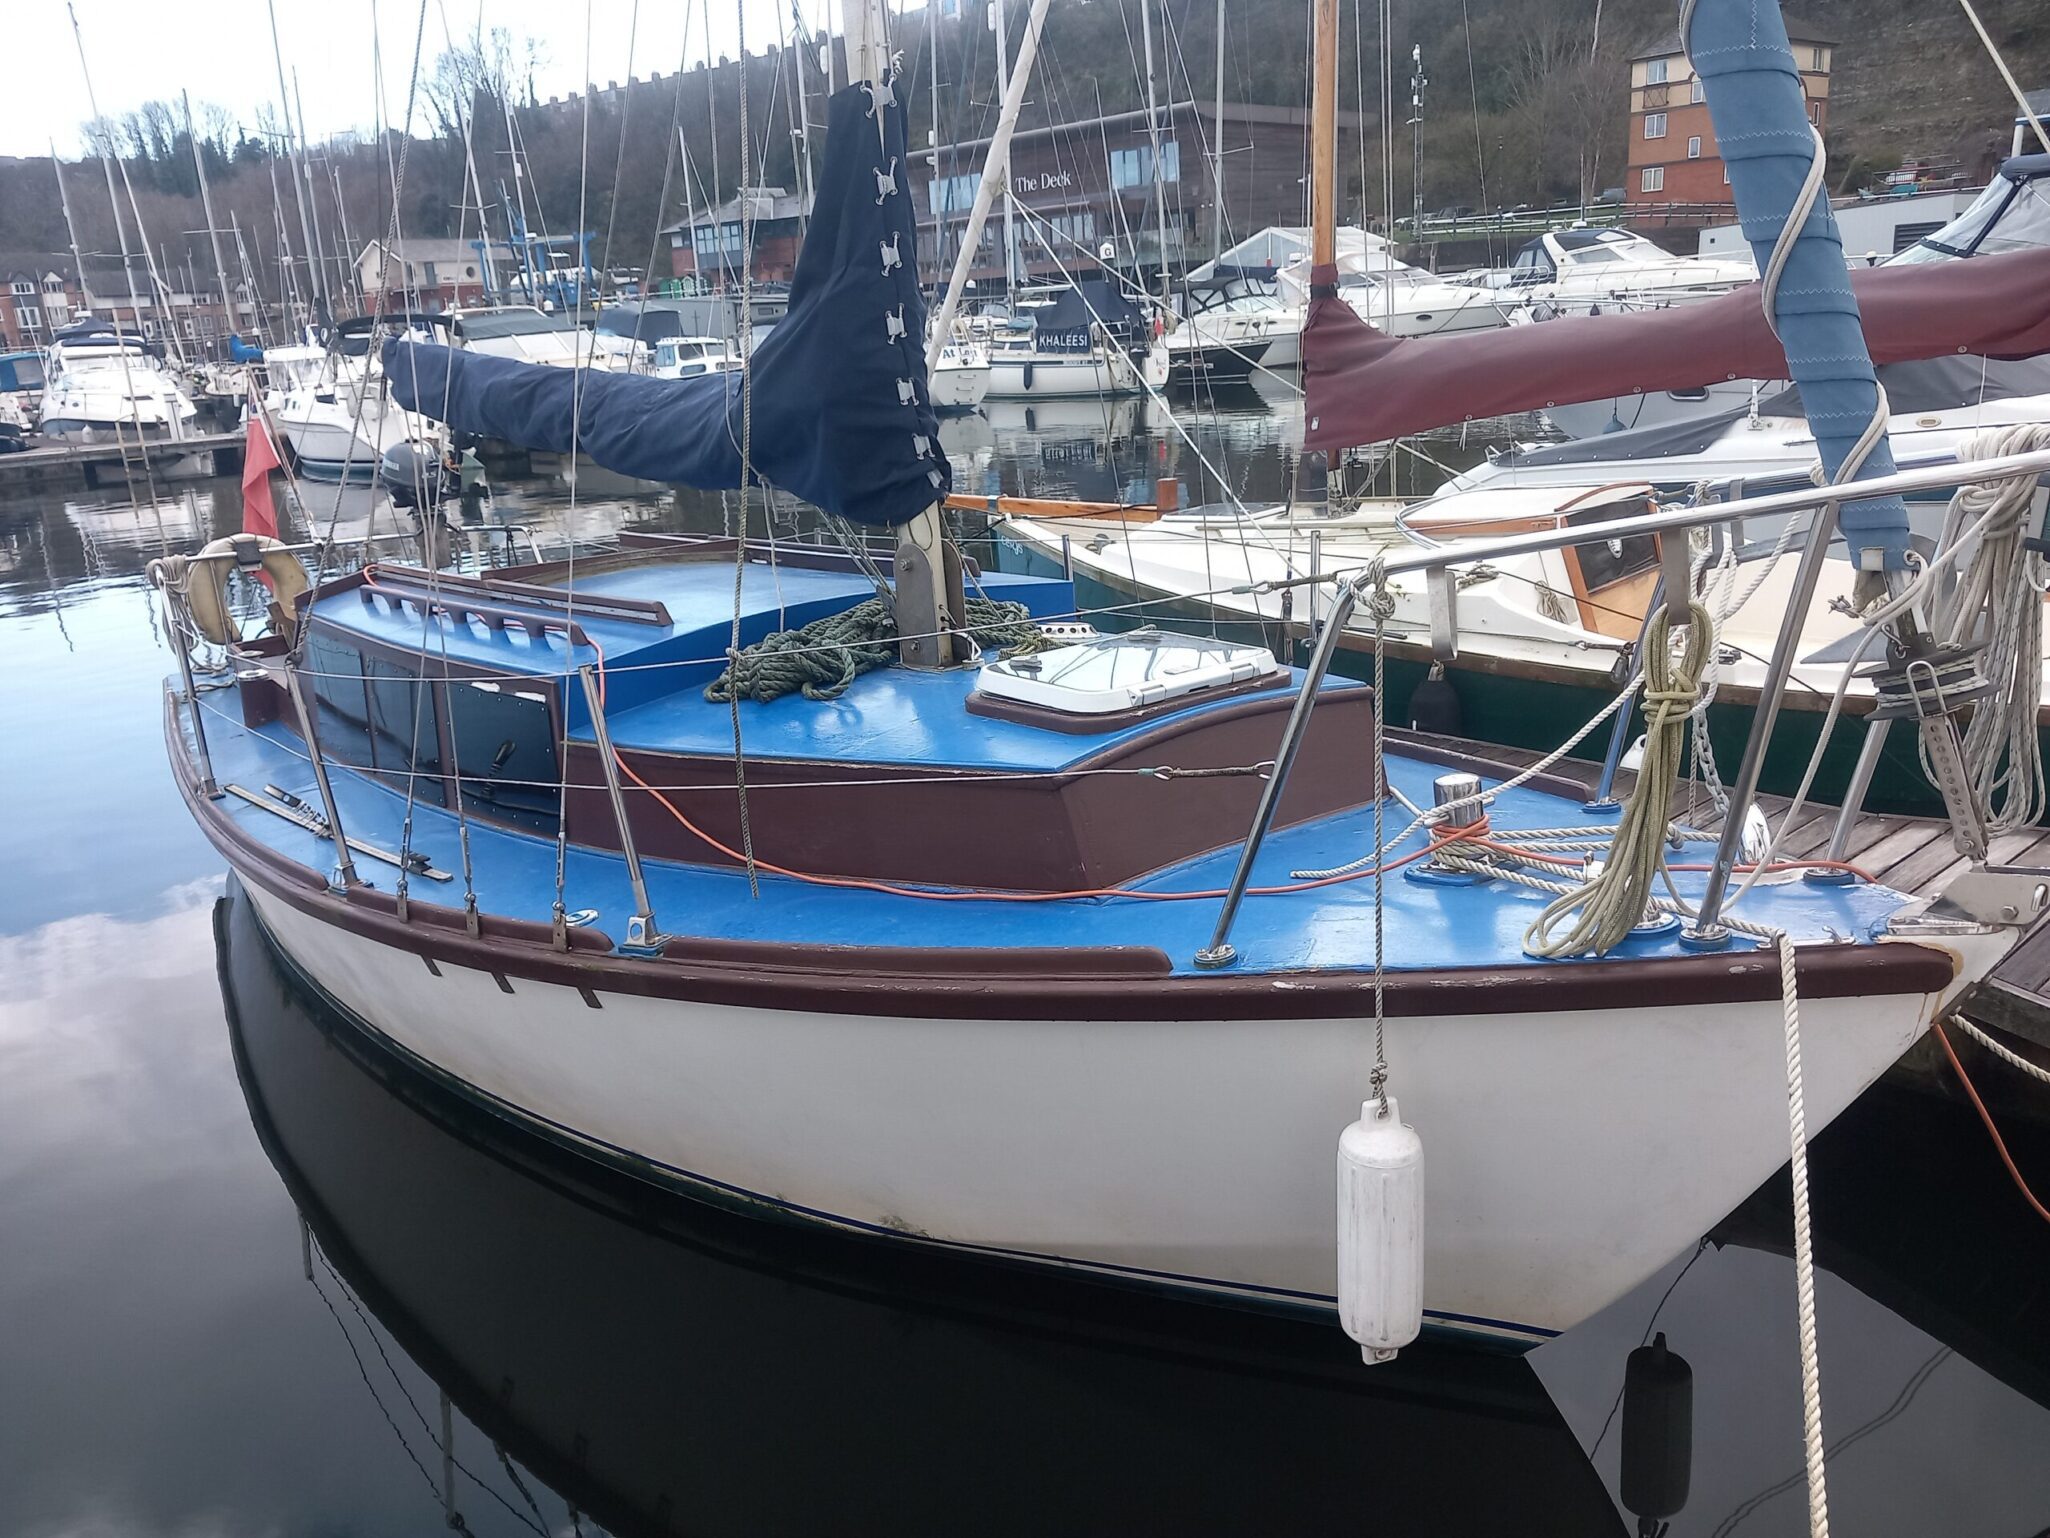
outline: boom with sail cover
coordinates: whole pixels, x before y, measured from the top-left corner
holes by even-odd
[[[771,484],[855,522],[889,527],[909,521],[952,489],[950,465],[940,450],[923,355],[925,307],[917,281],[916,229],[909,195],[903,109],[887,84],[873,91],[859,83],[834,94],[818,197],[794,274],[786,316],[754,350],[744,375],[752,380],[751,470],[756,483]],[[644,479],[718,489],[740,484],[744,376],[740,371],[678,380],[531,365],[393,337],[382,349],[385,370],[398,403],[466,432],[544,451],[580,453],[604,468]]]
[[[1574,317],[1463,335],[1398,339],[1380,334],[1335,295],[1313,299],[1302,343],[1306,400],[1306,448],[1340,449],[1463,422],[1627,393],[1692,389],[1717,380],[1790,378],[1787,355],[1762,314],[1757,288],[1748,285],[1716,297],[1663,310]],[[1963,354],[2015,360],[2050,351],[2050,247],[1974,259],[1861,269],[1849,275],[1874,362],[1885,364]]]

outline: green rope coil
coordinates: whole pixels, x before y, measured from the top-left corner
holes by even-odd
[[[1685,646],[1678,659],[1672,654],[1670,613],[1664,606],[1650,619],[1643,648],[1646,742],[1635,788],[1617,823],[1607,860],[1598,874],[1546,906],[1524,936],[1524,947],[1531,955],[1553,957],[1607,954],[1647,918],[1652,885],[1662,874],[1674,792],[1685,749],[1689,714],[1699,698],[1701,677],[1710,657],[1714,623],[1701,603],[1690,602]],[[1578,912],[1563,935],[1553,930]]]
[[[839,697],[859,675],[897,660],[898,635],[894,612],[879,596],[796,629],[776,632],[732,655],[727,669],[704,689],[707,702],[728,703],[736,698],[766,703],[796,691],[813,700],[826,701]],[[966,631],[982,648],[1018,654],[1040,650],[1052,643],[1037,628],[1024,604],[971,596],[966,599]]]

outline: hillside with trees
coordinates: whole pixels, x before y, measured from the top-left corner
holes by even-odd
[[[791,83],[801,72],[812,122],[823,120],[817,47],[759,53],[745,60],[751,146],[743,154],[739,64],[694,65],[591,95],[588,106],[536,99],[535,69],[563,39],[516,39],[501,30],[437,59],[420,83],[411,138],[390,129],[315,145],[310,168],[323,221],[319,244],[338,264],[384,233],[442,237],[477,233],[471,164],[494,232],[504,237],[504,205],[525,200],[535,232],[592,229],[600,264],[668,270],[657,230],[742,184],[798,186]],[[1408,104],[1411,43],[1421,45],[1427,76],[1421,189],[1424,205],[1506,206],[1590,197],[1621,180],[1627,58],[1673,25],[1669,0],[1394,0],[1392,32],[1395,209],[1408,210],[1413,176]],[[1959,12],[1938,0],[1810,0],[1801,17],[1838,41],[1830,123],[1833,186],[1848,191],[1917,153],[1983,160],[2013,115],[2008,92]],[[236,223],[266,293],[278,294],[280,229],[296,253],[303,243],[274,109],[258,108],[249,122],[215,104],[197,104],[190,133],[181,104],[158,100],[87,129],[125,171],[153,251],[211,289],[192,146],[196,133],[222,227]],[[1070,121],[1144,105],[1137,0],[1054,0],[1028,110],[1028,122]],[[1306,99],[1307,0],[1229,0],[1224,51],[1225,92],[1233,100],[1298,105]],[[940,145],[985,137],[996,118],[995,47],[982,0],[937,27]],[[1356,216],[1375,217],[1380,205],[1380,48],[1373,6],[1343,0],[1342,96],[1368,123],[1358,163],[1345,168],[1346,198]],[[0,159],[0,255],[65,250],[64,216],[49,161]],[[1163,93],[1206,100],[1214,89],[1216,8],[1211,0],[1162,0],[1155,44]],[[2025,87],[2050,84],[2050,7],[2037,0],[1982,0],[1979,11]],[[66,166],[65,181],[89,264],[99,269],[118,248],[102,166],[93,159]],[[911,144],[924,147],[933,119],[924,13],[911,13],[901,37],[912,111]],[[519,140],[517,183],[507,130]]]

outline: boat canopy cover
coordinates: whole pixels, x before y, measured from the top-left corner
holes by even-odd
[[[1948,223],[1891,258],[1886,266],[1991,255],[2010,250],[2050,245],[2050,152],[2011,157],[1971,206]]]
[[[2050,358],[1997,361],[1975,356],[1943,356],[1919,361],[1880,365],[1878,373],[1895,417],[1973,407],[1987,402],[2033,396],[2050,397]],[[1517,451],[1495,461],[1504,468],[1577,464],[1600,466],[1640,464],[1704,453],[1750,412],[1748,404],[1723,411]],[[1798,385],[1759,399],[1758,414],[1766,418],[1797,419],[1805,416]]]
[[[1565,317],[1536,324],[1448,336],[1393,339],[1380,334],[1335,295],[1313,299],[1303,339],[1307,448],[1330,450],[1383,441],[1434,428],[1629,393],[1690,390],[1723,380],[1788,378],[1787,358],[1762,313],[1755,284],[1719,296],[1655,311]],[[1873,359],[1881,364],[1965,353],[2012,360],[2050,352],[2050,248],[1955,262],[1861,269],[1850,274]]]
[[[1033,306],[1021,312],[1032,319],[1034,346],[1042,351],[1087,353],[1092,345],[1093,329],[1099,322],[1112,340],[1129,343],[1144,335],[1146,320],[1135,304],[1110,280],[1099,277],[1083,277],[1058,292],[1049,304]]]
[[[677,379],[533,365],[395,337],[384,344],[383,363],[397,401],[462,431],[548,452],[580,452],[604,468],[643,479],[709,488],[737,487],[742,477],[743,379],[752,381],[751,469],[755,478],[860,523],[889,526],[908,521],[951,489],[951,468],[940,451],[924,366],[925,308],[919,287],[903,113],[892,92],[856,84],[831,100],[826,158],[783,321],[755,348],[746,370]]]

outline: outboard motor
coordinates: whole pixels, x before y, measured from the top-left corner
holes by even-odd
[[[439,461],[421,445],[409,441],[394,445],[385,451],[379,465],[379,479],[396,506],[403,509],[416,509],[438,505],[444,490],[444,470]]]

